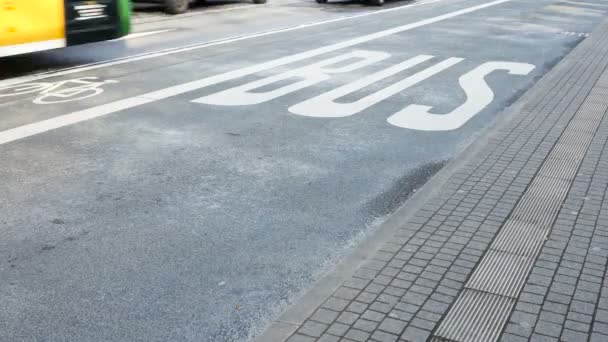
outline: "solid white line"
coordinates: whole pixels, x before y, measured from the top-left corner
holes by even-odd
[[[38,134],[47,131],[77,123],[123,110],[148,103],[153,102],[153,100],[140,97],[132,97],[103,105],[56,117],[0,132],[0,145],[26,137]]]
[[[15,55],[35,52],[47,50],[64,47],[66,46],[66,39],[53,39],[55,40],[50,40],[38,42],[30,43],[19,44],[0,47],[0,57],[3,57]]]
[[[102,62],[87,64],[77,67],[13,78],[4,80],[0,80],[0,87],[4,87],[16,84],[36,81],[42,79],[66,75],[91,70],[143,60],[205,48],[213,46],[220,45],[261,37],[313,27],[348,20],[400,10],[406,9],[417,6],[421,6],[446,0],[430,0],[426,2],[369,12],[356,15],[336,18],[324,21],[309,23],[287,28],[280,29],[239,36],[236,36],[215,40],[208,42],[189,45],[177,48],[171,48],[155,52],[147,53],[124,57]]]
[[[0,145],[30,136],[98,117],[114,113],[123,110],[192,91],[211,85],[235,79],[261,71],[266,70],[341,49],[353,46],[434,23],[511,1],[514,0],[497,0],[492,2],[463,9],[431,18],[381,31],[290,56],[283,57],[272,61],[224,73],[199,80],[186,83],[151,92],[141,95],[90,108],[0,132]]]
[[[116,39],[115,40],[115,41],[126,40],[143,37],[146,36],[157,34],[174,31],[177,29],[165,29],[163,30],[151,31],[145,32],[133,33],[123,37]]]

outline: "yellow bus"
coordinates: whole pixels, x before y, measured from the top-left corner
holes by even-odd
[[[126,35],[130,29],[130,5],[129,0],[89,0],[85,1],[67,0],[0,0],[0,57],[22,54],[65,47],[66,46],[113,39]]]

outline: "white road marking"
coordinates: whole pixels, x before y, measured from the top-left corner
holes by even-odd
[[[16,84],[34,81],[47,78],[60,76],[113,66],[180,53],[246,40],[297,30],[349,20],[395,11],[426,5],[447,0],[430,0],[425,2],[409,5],[363,13],[351,16],[346,16],[318,22],[309,23],[287,28],[267,31],[246,35],[230,37],[211,41],[203,43],[198,43],[177,48],[173,48],[147,53],[124,57],[102,62],[86,64],[81,66],[54,71],[18,77],[4,80],[0,80],[0,87]]]
[[[255,73],[338,50],[367,42],[398,33],[421,27],[504,3],[514,0],[497,0],[491,2],[466,8],[416,22],[380,31],[323,47],[289,56],[284,57],[271,61],[198,80],[170,87],[138,96],[133,97],[52,118],[42,121],[18,127],[0,132],[0,144],[6,143],[66,126],[142,105],[173,96],[179,95],[211,85],[231,80]]]
[[[323,94],[290,107],[289,111],[295,114],[306,116],[319,117],[344,117],[353,115],[370,107],[416,84],[462,61],[462,58],[450,58],[414,74],[389,86],[353,102],[347,103],[336,102],[336,100],[403,71],[433,58],[433,56],[425,55],[420,55],[395,65]]]
[[[120,81],[112,80],[97,81],[98,77],[80,77],[82,78],[68,80],[50,84],[49,88],[41,92],[40,96],[34,99],[33,102],[40,105],[60,103],[83,100],[84,99],[96,96],[104,92],[103,85],[108,84],[117,83]]]
[[[109,114],[148,103],[153,102],[155,100],[139,97],[132,97],[126,99],[87,109],[26,125],[20,126],[15,128],[0,132],[0,145],[44,132],[63,127]]]
[[[274,99],[319,83],[331,78],[330,74],[348,73],[388,58],[390,54],[383,52],[360,50],[356,50],[310,65],[292,70],[232,88],[201,98],[193,100],[192,102],[219,105],[233,106],[257,104],[269,101]],[[297,78],[301,80],[267,92],[259,92],[254,90],[279,82],[292,79]],[[340,62],[348,61],[349,60],[355,60],[355,62],[337,67],[332,67]]]
[[[160,30],[144,32],[134,33],[128,35],[117,39],[114,39],[114,41],[126,40],[143,37],[146,36],[175,31],[177,29],[163,29],[165,30]]]
[[[494,93],[485,81],[485,77],[491,73],[498,70],[505,70],[514,75],[528,75],[535,67],[534,65],[522,63],[500,62],[487,62],[460,77],[459,84],[464,91],[467,98],[464,104],[455,109],[451,113],[441,115],[430,113],[431,106],[413,104],[408,106],[390,117],[386,120],[392,125],[405,128],[428,131],[444,131],[453,130],[459,128],[493,101],[494,97]]]
[[[34,99],[32,103],[39,104],[50,104],[74,101],[80,100],[101,94],[105,90],[100,86],[113,83],[117,83],[120,81],[112,80],[98,81],[99,77],[83,77],[79,78],[53,82],[40,82],[24,84],[19,84],[6,87],[0,87],[0,97],[9,97],[32,93],[39,93],[39,96]]]
[[[567,31],[563,31],[559,33],[563,35],[576,36],[583,37],[587,37],[591,34],[590,33],[580,32],[573,32]]]

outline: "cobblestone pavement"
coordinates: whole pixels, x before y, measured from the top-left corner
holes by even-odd
[[[522,98],[519,109],[508,122],[503,123],[474,157],[456,171],[437,193],[390,239],[301,324],[283,322],[282,333],[289,342],[330,341],[472,341],[608,341],[608,280],[606,276],[608,245],[608,125],[608,26],[607,20]],[[268,330],[260,339],[282,334]],[[294,305],[306,306],[311,303],[301,302]]]

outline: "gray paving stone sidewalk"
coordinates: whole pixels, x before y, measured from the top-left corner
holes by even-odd
[[[448,180],[444,186],[371,258],[367,260],[288,337],[288,342],[329,341],[456,341],[460,342],[499,341],[608,341],[608,280],[606,276],[608,251],[608,121],[608,26],[607,20],[525,95],[520,109],[490,137],[489,142]]]

